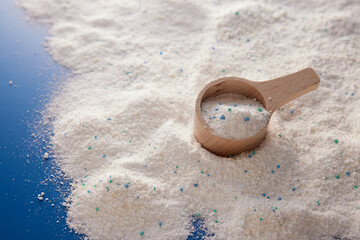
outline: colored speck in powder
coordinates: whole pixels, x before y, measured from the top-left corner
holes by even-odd
[[[324,28],[324,32],[327,32],[329,30],[326,28]]]
[[[164,53],[161,51],[160,54],[161,55]]]
[[[339,140],[338,142],[338,139],[336,139],[334,140],[335,144],[338,144]]]
[[[108,118],[108,120],[111,120],[111,118]]]
[[[99,208],[98,207],[94,210],[99,211]]]
[[[270,196],[267,196],[267,199],[270,199]]]
[[[341,177],[339,175],[335,175],[335,178],[338,179]]]
[[[141,231],[140,234],[140,236],[143,236],[144,235],[144,231]]]
[[[249,172],[247,171],[249,170],[244,170],[245,173]]]
[[[90,150],[93,148],[90,146],[87,148]]]
[[[218,223],[218,220],[216,220],[215,223]]]
[[[226,70],[224,69],[222,71],[224,74]]]
[[[235,12],[235,15],[239,15],[239,12]]]
[[[194,183],[194,187],[197,187],[198,185],[198,183]]]
[[[292,114],[295,112],[292,110],[289,112]]]
[[[215,50],[215,47],[213,45],[212,50]]]
[[[248,42],[250,42],[250,39],[245,40]]]
[[[216,213],[218,211],[214,209],[213,212]]]
[[[131,72],[126,72],[126,75],[129,75],[130,73]]]
[[[264,111],[260,108],[256,109],[260,112]]]
[[[255,155],[256,152],[254,151],[252,151],[252,155]]]
[[[179,71],[182,72],[183,72],[183,69],[180,68]]]
[[[234,107],[238,106],[236,105],[238,104],[234,104]]]
[[[280,137],[282,137],[282,135],[280,134],[277,135]]]
[[[97,136],[94,136],[95,139],[97,139]]]
[[[264,197],[267,195],[264,193],[261,195]]]
[[[90,191],[87,192],[90,193]]]
[[[153,190],[156,191],[156,187],[153,187]]]
[[[225,120],[225,116],[223,115],[221,115],[220,119],[223,120]]]
[[[107,155],[103,154],[103,158],[107,157],[105,156]]]
[[[127,184],[124,185],[126,189],[127,188],[130,186]]]
[[[295,191],[296,189],[297,188],[292,188],[292,191]]]
[[[260,217],[260,221],[262,221],[264,219]]]
[[[280,165],[277,165],[277,168],[280,168]]]
[[[180,188],[180,191],[183,192],[183,188]]]
[[[280,197],[277,199],[280,201],[283,199]]]
[[[315,202],[318,203],[316,204],[320,206],[320,202],[319,201]]]
[[[85,183],[83,183],[82,186],[85,186]]]
[[[248,158],[252,158],[252,155],[248,155]]]
[[[162,226],[162,222],[161,221],[157,224],[161,227]]]
[[[346,175],[350,176],[350,172],[346,172]]]
[[[228,111],[231,112],[233,110],[230,108],[228,108]]]
[[[110,178],[109,183],[112,183],[114,181],[111,179]]]
[[[178,172],[174,171],[175,174]]]
[[[237,196],[235,196],[235,200],[237,200]]]
[[[220,109],[215,108],[215,111],[218,111]]]
[[[201,174],[205,173],[203,172],[205,171],[201,171]]]
[[[274,173],[276,171],[272,170],[271,172]]]
[[[357,185],[353,187],[357,189],[359,187]]]
[[[250,120],[249,117],[245,117],[244,120],[245,121],[249,121]]]

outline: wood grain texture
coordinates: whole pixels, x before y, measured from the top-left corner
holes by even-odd
[[[267,128],[261,129],[257,134],[252,137],[238,140],[232,140],[217,136],[212,133],[213,131],[204,119],[201,110],[201,104],[206,98],[219,95],[225,93],[236,93],[251,98],[255,98],[263,104],[266,110],[272,113],[278,108],[287,103],[307,93],[316,89],[320,83],[320,79],[313,69],[308,68],[286,76],[271,80],[265,81],[253,81],[242,78],[232,77],[221,78],[211,82],[204,87],[200,92],[196,100],[195,106],[194,125],[194,134],[199,143],[206,149],[220,156],[229,156],[253,149],[259,145],[263,140],[266,134]]]
[[[314,70],[310,68],[305,69],[295,73],[271,80],[260,82],[253,82],[253,86],[260,92],[265,99],[265,107],[268,111],[272,112],[283,105],[307,93],[316,89],[320,83],[320,79]]]

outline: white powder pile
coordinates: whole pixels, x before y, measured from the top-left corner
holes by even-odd
[[[359,239],[360,211],[359,123],[360,29],[359,0],[313,0],[292,1],[272,0],[144,1],[106,0],[21,0],[21,5],[31,18],[49,24],[49,36],[46,44],[51,55],[60,64],[70,69],[75,74],[63,84],[48,106],[48,114],[54,118],[52,142],[57,161],[65,173],[73,179],[72,192],[68,200],[68,227],[93,239],[183,239],[191,232],[191,215],[203,218],[208,231],[217,239],[323,239],[344,238]],[[267,80],[295,72],[312,66],[322,79],[319,89],[284,106],[273,114],[265,140],[259,148],[230,158],[218,157],[203,149],[193,136],[194,104],[199,91],[210,81],[227,75],[256,80]]]
[[[268,123],[270,115],[266,110],[262,104],[255,99],[251,99],[238,94],[226,93],[228,94],[221,94],[217,96],[208,98],[203,101],[201,105],[201,111],[206,122],[212,129],[215,135],[229,139],[240,139],[252,137],[266,127]]]

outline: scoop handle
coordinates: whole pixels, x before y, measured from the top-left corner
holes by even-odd
[[[303,95],[316,89],[320,82],[320,78],[312,68],[306,68],[306,69],[278,78],[266,81],[256,83],[256,87],[259,92],[263,95],[265,102],[265,108],[269,111],[273,112],[274,110],[291,101]]]

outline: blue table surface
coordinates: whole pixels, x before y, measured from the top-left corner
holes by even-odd
[[[62,180],[65,184],[61,185],[59,181],[43,181],[57,170],[52,158],[45,162],[42,157],[48,146],[46,137],[40,140],[31,136],[37,121],[41,118],[41,113],[50,97],[54,83],[59,83],[61,76],[68,71],[55,63],[46,51],[43,45],[46,37],[46,26],[32,22],[27,22],[25,13],[15,5],[13,0],[0,0],[0,7],[0,145],[0,239],[81,239],[83,237],[69,230],[66,224],[66,209],[61,205],[69,190],[69,182]],[[204,219],[198,218],[194,216],[190,218],[195,229],[187,239],[202,239],[206,236],[212,235],[206,226]],[[49,198],[49,202],[37,200],[37,194],[45,192],[45,198]],[[8,85],[10,81],[14,82],[12,86]],[[53,202],[54,207],[50,207]]]

